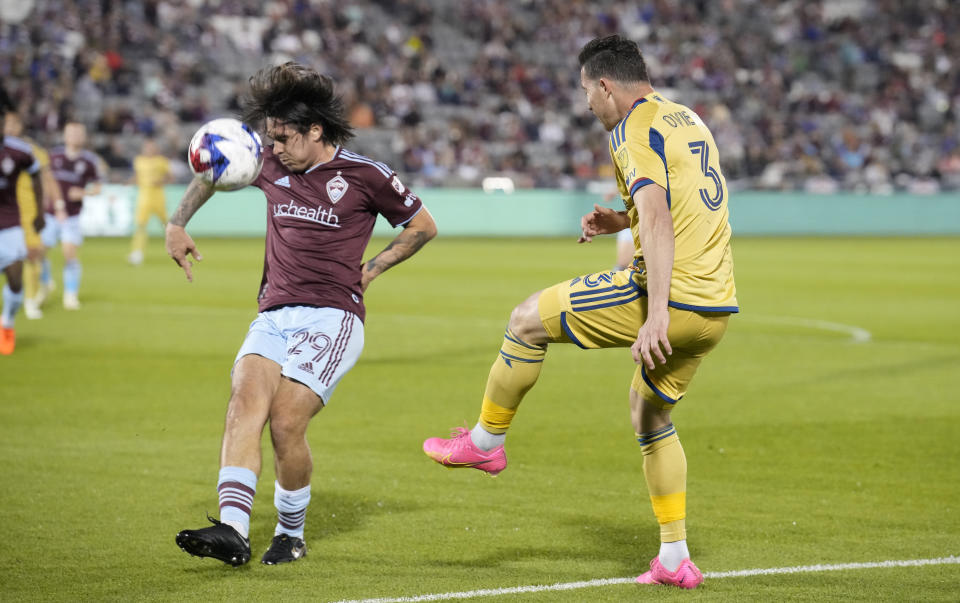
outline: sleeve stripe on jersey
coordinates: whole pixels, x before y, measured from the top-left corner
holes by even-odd
[[[669,209],[671,206],[671,196],[669,180],[669,172],[665,155],[665,141],[663,135],[654,128],[650,127],[649,141],[650,147],[661,159],[664,165],[666,182],[666,196]]]
[[[31,145],[19,138],[11,136],[5,136],[3,139],[3,145],[7,146],[15,150],[29,154],[32,159],[35,155],[33,151],[33,147]]]
[[[344,159],[373,166],[377,169],[387,178],[389,178],[392,172],[389,167],[382,163],[352,152],[342,148],[340,155]]]
[[[654,183],[650,178],[642,177],[634,181],[630,188],[630,193],[631,197],[638,190],[643,187]]]
[[[420,208],[418,208],[416,212],[413,213],[410,217],[403,221],[396,224],[396,226],[402,226],[406,224],[412,220],[415,217],[423,210],[424,206],[421,204]]]

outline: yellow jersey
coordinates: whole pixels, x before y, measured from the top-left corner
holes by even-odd
[[[168,159],[160,154],[151,156],[139,155],[134,158],[133,165],[140,198],[146,200],[163,199],[163,189],[170,167]]]
[[[610,133],[610,148],[619,190],[628,212],[636,251],[634,264],[642,287],[646,288],[646,276],[638,232],[638,216],[632,195],[643,186],[655,183],[664,189],[673,221],[675,250],[668,306],[695,311],[738,312],[730,243],[731,231],[728,220],[728,191],[719,164],[719,155],[713,136],[698,115],[687,107],[667,100],[655,91],[636,101],[630,111]]]

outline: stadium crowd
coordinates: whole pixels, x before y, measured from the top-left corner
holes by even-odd
[[[190,135],[202,121],[235,111],[247,77],[265,64],[291,60],[307,62],[337,79],[359,133],[353,149],[387,160],[415,186],[477,186],[485,175],[509,175],[519,187],[577,188],[611,176],[605,137],[586,107],[576,67],[576,52],[589,38],[619,31],[638,41],[647,59],[653,84],[665,95],[696,109],[716,135],[724,171],[731,187],[776,190],[893,192],[931,192],[960,189],[960,37],[960,6],[948,0],[836,0],[825,2],[761,0],[631,1],[527,0],[362,0],[342,3],[331,0],[143,0],[24,0],[0,14],[0,77],[21,106],[33,137],[52,144],[68,115],[89,125],[95,147],[122,180],[144,136],[156,136],[167,154],[182,159]]]

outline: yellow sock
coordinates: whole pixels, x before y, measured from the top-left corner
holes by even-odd
[[[142,253],[145,250],[147,238],[147,229],[145,224],[143,225],[137,225],[137,226],[132,239],[132,244],[131,251]]]
[[[687,466],[684,452],[672,423],[658,430],[636,435],[643,455],[643,468],[653,509],[661,529],[661,542],[673,542],[686,539],[685,523],[686,507],[685,503]]]
[[[39,290],[39,283],[41,267],[39,261],[33,260],[26,260],[23,264],[23,276],[25,299],[32,300],[36,298]]]
[[[539,375],[546,352],[546,345],[538,346],[526,343],[521,340],[508,329],[505,334],[504,342],[489,374],[479,421],[485,430],[494,434],[505,433],[509,426],[523,397],[535,383]]]

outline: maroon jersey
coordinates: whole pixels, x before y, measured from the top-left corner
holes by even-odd
[[[50,160],[53,173],[57,182],[60,187],[63,198],[66,202],[66,209],[68,216],[78,215],[82,209],[82,201],[70,201],[67,191],[72,187],[78,187],[85,188],[89,183],[101,182],[103,178],[97,156],[90,151],[82,150],[72,158],[68,157],[65,147],[61,146],[50,150]]]
[[[35,174],[40,170],[40,166],[33,153],[32,146],[17,137],[5,136],[0,147],[0,229],[10,228],[20,225],[20,214],[16,196],[17,181],[21,172],[26,171],[30,174]]]
[[[264,191],[267,201],[267,227],[263,276],[258,299],[260,312],[283,305],[304,305],[339,308],[354,313],[363,321],[365,315],[361,287],[361,268],[362,255],[371,236],[377,214],[381,214],[394,226],[405,224],[419,212],[422,206],[421,200],[403,185],[392,170],[384,164],[339,147],[330,161],[315,166],[303,173],[290,172],[266,146],[262,171],[252,185]]]

